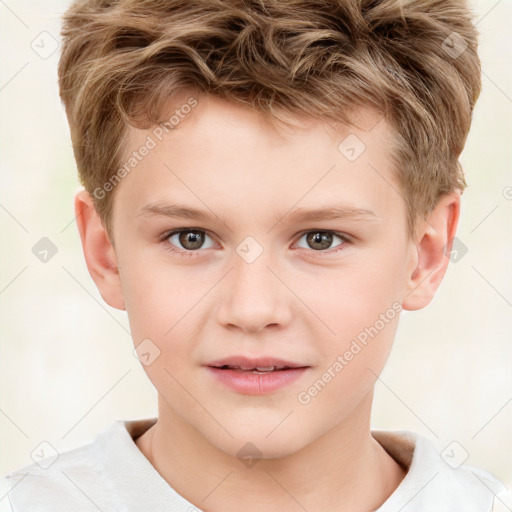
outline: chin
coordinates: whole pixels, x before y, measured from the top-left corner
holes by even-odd
[[[251,432],[229,431],[233,435],[233,439],[223,435],[222,439],[210,439],[210,442],[227,455],[239,458],[242,462],[248,459],[259,459],[263,460],[280,459],[287,457],[301,450],[307,443],[303,436],[299,432],[296,437],[289,430],[284,429],[279,433],[275,432],[268,436],[268,433],[273,429],[268,429],[266,425],[260,432],[256,432],[252,427]]]

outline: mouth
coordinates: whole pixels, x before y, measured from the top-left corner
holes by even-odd
[[[262,395],[275,392],[303,377],[311,366],[272,357],[250,358],[242,356],[236,356],[215,361],[205,365],[218,382],[238,393],[249,395]]]

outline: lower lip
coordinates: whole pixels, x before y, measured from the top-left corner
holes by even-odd
[[[230,388],[237,392],[250,395],[262,395],[271,393],[280,389],[300,378],[308,369],[308,367],[297,368],[286,370],[282,370],[259,374],[234,370],[224,369],[224,370],[213,367],[207,367],[210,372],[221,382]]]

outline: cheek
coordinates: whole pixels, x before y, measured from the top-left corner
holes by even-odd
[[[182,378],[193,364],[193,356],[195,348],[201,337],[198,325],[204,325],[197,317],[206,314],[207,301],[201,299],[211,285],[207,283],[192,283],[178,267],[173,268],[167,265],[158,265],[154,264],[134,267],[122,277],[124,281],[123,288],[132,338],[145,372],[157,389],[171,388],[173,393],[178,393],[180,389],[176,382],[170,377],[172,375],[182,382]],[[145,364],[141,355],[148,352],[158,356],[149,364]]]
[[[179,319],[178,315],[183,315],[182,309],[184,302],[183,291],[179,285],[171,276],[163,276],[157,266],[146,263],[139,266],[125,267],[121,277],[126,308],[129,319],[132,334],[135,344],[146,338],[158,340],[164,340],[171,336],[173,327]]]
[[[337,403],[342,409],[332,411],[334,415],[350,410],[371,388],[385,364],[390,352],[398,324],[401,308],[399,254],[381,251],[382,258],[369,257],[367,261],[355,263],[337,271],[329,269],[324,280],[320,275],[303,283],[298,293],[318,318],[313,318],[310,312],[305,312],[312,328],[311,338],[315,339],[320,360],[316,381],[312,383],[311,395],[306,391],[305,401],[309,399],[319,404]],[[320,398],[312,398],[316,392]]]
[[[317,331],[322,330],[322,338],[343,341],[353,338],[366,327],[372,325],[391,308],[390,317],[393,313],[393,304],[399,303],[402,276],[399,255],[395,253],[377,258],[378,250],[372,254],[366,255],[364,260],[346,259],[342,267],[317,269],[313,272],[304,272],[294,278],[294,291],[301,301],[301,307],[304,311],[304,318],[312,326],[316,316]]]
[[[324,339],[322,364],[320,364],[311,380],[297,394],[297,402],[312,415],[322,415],[325,422],[334,425],[349,415],[365,396],[372,390],[377,377],[381,372],[389,355],[399,319],[399,305],[395,309],[391,308],[380,318],[370,324],[366,324],[353,318],[350,319],[350,326],[344,329],[341,323],[338,324],[340,331],[338,336]]]

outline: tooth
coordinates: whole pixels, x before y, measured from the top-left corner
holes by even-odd
[[[260,372],[268,371],[272,371],[276,368],[278,368],[275,366],[270,366],[266,367],[232,367],[235,369],[239,369],[243,371],[262,371]]]
[[[287,368],[286,366],[279,366],[257,367],[244,367],[232,365],[231,366],[225,365],[219,368],[223,369],[240,370],[244,371],[261,372],[269,372],[277,370],[281,370]]]

